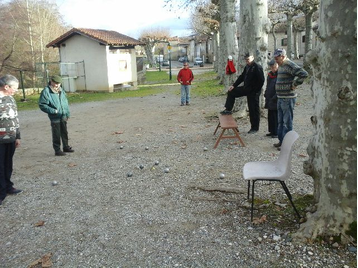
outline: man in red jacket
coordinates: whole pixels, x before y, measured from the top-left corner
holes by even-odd
[[[181,106],[188,105],[190,104],[190,90],[191,82],[193,81],[194,77],[193,73],[192,72],[189,68],[189,63],[185,61],[183,66],[184,66],[179,72],[177,76],[177,79],[178,81],[181,85]]]

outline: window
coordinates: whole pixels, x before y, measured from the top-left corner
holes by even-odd
[[[281,41],[281,46],[287,46],[287,38],[283,38]]]
[[[306,35],[302,36],[302,43],[305,43],[305,36]]]

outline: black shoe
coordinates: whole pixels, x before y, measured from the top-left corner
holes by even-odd
[[[188,103],[187,101],[186,105],[190,105],[189,101]]]
[[[0,205],[2,205],[2,202],[5,200],[1,199],[0,199]]]
[[[12,187],[8,192],[7,190],[7,194],[10,195],[15,195],[22,192],[22,190],[18,189]]]
[[[73,147],[67,146],[69,147],[65,147],[63,150],[64,152],[68,152],[71,153],[75,151],[71,148]]]
[[[266,136],[269,137],[273,135],[271,133],[267,133]]]
[[[278,136],[276,135],[272,135],[271,138],[278,138]]]
[[[225,109],[226,110],[221,111],[220,114],[225,115],[231,115],[232,113],[232,111],[229,111]]]
[[[248,132],[248,134],[253,134],[258,132],[258,130],[256,130],[250,129]]]
[[[54,155],[59,156],[63,156],[67,154],[61,151],[58,151],[54,153],[56,154]]]
[[[281,142],[274,144],[272,145],[277,148],[281,147]]]

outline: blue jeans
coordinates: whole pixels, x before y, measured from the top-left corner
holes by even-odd
[[[190,103],[190,85],[181,85],[181,104],[186,104]]]
[[[293,112],[296,101],[296,98],[278,98],[277,104],[278,120],[278,128],[277,133],[280,143],[282,143],[283,139],[287,132],[291,131],[293,128]]]

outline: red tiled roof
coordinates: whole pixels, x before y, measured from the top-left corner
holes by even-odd
[[[124,46],[122,45],[128,46],[143,45],[145,44],[140,41],[125,35],[119,33],[114,31],[102,30],[97,29],[75,28],[72,29],[46,45],[46,47],[59,47],[60,44],[66,40],[77,34],[96,40],[105,45],[120,46]]]

